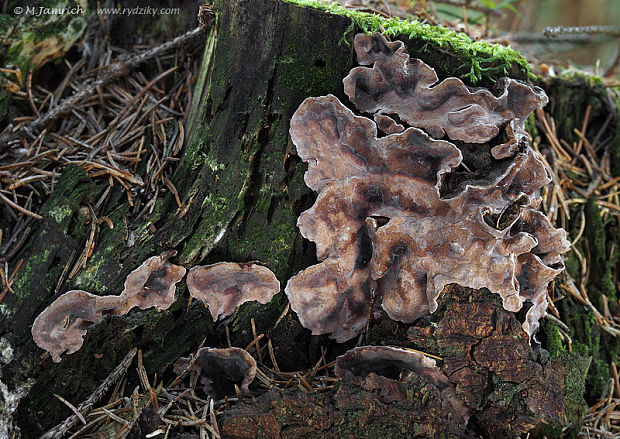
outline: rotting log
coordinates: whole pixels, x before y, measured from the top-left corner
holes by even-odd
[[[525,432],[541,433],[544,424],[561,425],[566,423],[566,415],[574,409],[565,400],[566,381],[583,391],[585,369],[589,363],[575,355],[564,361],[550,362],[543,351],[532,349],[516,315],[504,310],[498,297],[484,290],[477,291],[452,285],[439,297],[439,309],[433,314],[419,320],[407,330],[406,340],[398,335],[396,325],[386,319],[369,331],[369,344],[397,343],[406,347],[419,349],[438,358],[444,372],[455,386],[456,395],[469,408],[470,416],[467,428],[437,389],[416,373],[397,377],[381,376],[373,373],[360,377],[346,378],[336,384],[332,392],[321,394],[273,390],[252,401],[239,404],[224,414],[220,425],[225,438],[276,438],[401,437],[416,438],[445,437],[456,438],[475,433],[483,437],[517,437]]]
[[[346,103],[341,81],[355,63],[351,40],[365,21],[276,0],[216,1],[217,23],[205,36],[202,65],[194,91],[184,157],[173,180],[184,205],[178,209],[172,196],[160,199],[149,218],[131,222],[131,210],[120,191],[115,194],[108,216],[115,226],[112,230],[104,227],[86,267],[73,280],[56,285],[73,251],[80,252],[89,231],[81,209],[106,188],[91,181],[77,168],[67,168],[42,211],[43,218],[16,259],[24,259],[12,290],[1,305],[0,336],[12,351],[12,360],[2,366],[2,379],[12,390],[27,384],[29,392],[21,402],[15,421],[25,437],[35,437],[72,413],[51,394],[56,393],[78,405],[135,345],[143,351],[146,371],[162,376],[177,358],[196,349],[204,338],[207,346],[225,346],[224,323],[213,324],[209,312],[197,302],[188,307],[188,294],[181,285],[175,305],[163,312],[151,310],[110,318],[89,331],[81,350],[55,365],[33,342],[29,331],[35,317],[61,293],[77,287],[97,294],[118,294],[128,273],[149,257],[171,248],[180,251],[174,262],[188,267],[200,263],[259,260],[273,270],[282,284],[300,269],[314,262],[314,248],[297,233],[296,217],[312,203],[314,195],[303,183],[304,166],[295,155],[288,135],[289,119],[305,97],[332,93]],[[414,380],[399,384],[408,396],[370,416],[368,403],[384,404],[376,383],[385,384],[384,377],[343,382],[327,395],[270,394],[258,398],[255,404],[240,405],[225,416],[223,427],[236,430],[238,437],[254,437],[251,429],[245,436],[237,414],[254,409],[270,427],[306,435],[318,432],[328,437],[348,437],[367,430],[368,437],[387,436],[386,432],[399,432],[408,437],[404,424],[417,424],[420,437],[436,432],[457,436],[465,433],[445,423],[443,403],[433,393],[420,401],[412,396],[424,391],[424,382]],[[528,386],[519,385],[479,357],[462,359],[473,374],[460,373],[461,393],[472,400],[480,414],[471,431],[495,435],[529,431],[543,420],[555,426],[565,422],[558,406],[543,407],[553,413],[529,413]],[[320,337],[310,337],[291,312],[274,327],[286,299],[280,295],[267,305],[246,304],[226,322],[234,346],[245,346],[252,338],[249,318],[254,318],[259,332],[266,332],[273,342],[277,362],[284,371],[311,366],[318,357],[319,345],[327,346],[331,358],[351,345],[335,345]],[[560,366],[546,361],[542,350],[533,350],[519,334],[519,327],[493,321],[494,331],[500,331],[485,355],[509,354],[496,345],[518,344],[522,354],[513,365],[537,369],[534,398],[551,384],[566,398],[566,415],[570,401],[574,401],[577,423],[582,404],[583,378],[588,360],[568,355]],[[523,80],[528,74],[516,62],[454,51],[448,41],[433,40],[440,35],[406,37],[410,53],[437,68],[441,78],[457,73],[463,65],[482,71],[481,84],[488,84],[504,70]],[[483,340],[454,340],[432,329],[446,318],[447,308],[431,317],[424,338],[415,337],[415,329],[384,320],[371,330],[368,343],[408,344],[446,359],[445,368],[459,349],[471,349]],[[495,297],[462,289],[456,301],[469,302],[472,296],[495,317],[517,322],[515,316],[502,310]],[[520,421],[518,430],[484,431],[486,421],[496,416],[495,407],[510,407],[501,415]],[[356,418],[325,410],[325,403],[356,405]],[[322,419],[320,428],[311,422],[310,411]],[[412,410],[429,410],[412,421]],[[478,381],[486,383],[484,392],[473,389]],[[303,407],[286,405],[291,400],[303,401]],[[460,319],[467,321],[470,312],[461,311]],[[496,70],[479,68],[486,62]],[[464,309],[460,302],[450,312]],[[570,400],[564,390],[574,390]],[[377,428],[365,430],[372,421]],[[278,418],[274,410],[289,418]]]

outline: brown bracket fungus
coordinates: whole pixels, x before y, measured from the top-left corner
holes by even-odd
[[[125,283],[125,290],[118,296],[99,296],[78,290],[68,291],[60,296],[35,319],[32,329],[33,338],[36,344],[50,353],[54,362],[60,362],[62,353],[71,354],[79,350],[83,343],[83,338],[88,328],[102,321],[106,315],[125,315],[135,306],[144,309],[154,306],[160,309],[166,309],[173,303],[176,285],[185,275],[185,268],[169,263],[167,259],[177,254],[174,250],[148,259],[138,268],[129,274]]]
[[[256,360],[244,349],[234,347],[222,349],[205,347],[198,350],[193,358],[180,357],[174,364],[174,373],[179,374],[186,370],[197,372],[199,380],[203,385],[205,394],[218,399],[235,393],[234,384],[239,385],[241,392],[246,395],[250,394],[249,387],[255,377],[257,370]]]
[[[124,285],[124,291],[120,294],[124,299],[125,303],[124,307],[118,312],[125,315],[129,310],[135,306],[142,310],[155,306],[159,309],[165,310],[171,306],[175,299],[176,283],[180,282],[185,275],[186,271],[184,267],[169,263],[168,259],[176,255],[177,251],[167,251],[158,256],[155,256],[148,259],[139,267],[128,275]]]
[[[379,32],[373,35],[357,34],[354,43],[359,63],[364,66],[369,64],[373,67],[354,67],[344,81],[344,91],[359,110],[367,113],[398,114],[399,118],[411,126],[423,128],[433,137],[440,138],[447,134],[450,139],[478,143],[486,142],[498,135],[500,128],[512,120],[518,121],[518,128],[522,130],[527,117],[532,111],[545,105],[548,100],[543,90],[509,78],[501,78],[497,84],[500,96],[495,96],[487,89],[469,89],[459,78],[448,78],[440,83],[434,69],[418,59],[411,59],[402,41],[388,42]]]
[[[367,376],[372,373],[389,378],[399,380],[404,372],[414,373],[424,378],[435,387],[440,394],[450,405],[455,412],[467,423],[469,416],[469,410],[457,397],[455,390],[452,384],[436,365],[434,360],[420,353],[406,349],[386,346],[361,346],[350,350],[336,359],[334,372],[337,377]]]
[[[79,350],[83,343],[83,337],[90,326],[101,322],[106,314],[115,314],[117,309],[122,305],[122,299],[118,296],[98,296],[79,290],[72,290],[63,294],[48,307],[35,319],[32,329],[33,338],[36,344],[49,352],[54,362],[60,362],[62,353],[71,354]]]
[[[333,95],[305,99],[292,118],[290,133],[300,158],[309,164],[304,178],[308,186],[319,193],[314,205],[299,216],[298,225],[303,236],[316,243],[319,262],[290,279],[285,291],[302,324],[316,334],[330,333],[339,343],[355,336],[367,322],[371,303],[380,304],[391,318],[409,323],[437,309],[437,298],[446,285],[453,283],[476,289],[486,288],[502,297],[505,309],[518,312],[526,300],[532,304],[522,328],[531,336],[546,308],[546,286],[563,268],[561,254],[569,248],[564,230],[556,230],[538,210],[537,191],[550,182],[549,175],[523,137],[506,128],[506,133],[524,149],[501,146],[500,155],[514,154],[504,171],[487,186],[467,185],[458,195],[443,199],[440,190],[444,177],[462,163],[462,153],[449,141],[435,140],[417,127],[391,128],[397,123],[377,117],[391,134],[377,138],[377,124],[368,118],[356,116]],[[547,102],[543,91],[509,79],[504,92],[498,99],[486,90],[472,91],[453,77],[432,88],[437,79],[433,70],[418,60],[410,60],[401,42],[387,43],[382,36],[356,36],[356,47],[361,64],[375,63],[373,68],[354,68],[344,82],[350,97],[361,110],[396,113],[401,121],[418,125],[434,134],[480,143],[495,137],[506,124],[519,128],[531,110]],[[461,123],[446,115],[458,108],[471,110]],[[416,104],[421,113],[405,114]],[[373,74],[389,76],[369,82]],[[371,97],[381,103],[366,105]],[[406,84],[414,89],[402,90]]]
[[[266,267],[251,263],[239,263],[223,262],[205,266],[196,266],[190,269],[187,278],[188,289],[191,296],[201,301],[208,307],[215,322],[222,315],[227,316],[232,314],[243,303],[251,301],[257,301],[262,304],[267,304],[280,289],[280,285],[275,275]]]

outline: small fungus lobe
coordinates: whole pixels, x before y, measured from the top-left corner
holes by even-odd
[[[35,319],[32,329],[33,338],[36,344],[49,352],[54,362],[60,362],[62,353],[71,354],[79,350],[83,343],[83,338],[89,327],[101,322],[106,314],[115,314],[116,310],[122,306],[122,299],[118,296],[97,296],[81,290],[72,290],[63,294],[48,307]]]
[[[406,349],[386,346],[362,346],[351,349],[341,356],[337,357],[334,370],[337,377],[367,376],[371,373],[397,380],[401,379],[402,373],[414,373],[424,378],[435,387],[444,399],[449,403],[452,408],[466,423],[469,418],[469,411],[463,402],[459,400],[452,384],[436,365],[435,361],[419,352]]]
[[[154,306],[160,309],[166,309],[173,303],[176,285],[185,275],[185,268],[169,263],[168,259],[176,255],[176,251],[168,251],[159,256],[150,257],[138,268],[130,273],[125,283],[125,290],[119,295],[99,296],[80,290],[68,291],[60,296],[35,319],[32,329],[33,338],[36,344],[49,352],[54,362],[60,362],[62,353],[72,354],[80,349],[88,328],[103,321],[106,315],[125,315],[135,306],[144,309]]]
[[[179,374],[185,370],[196,371],[203,386],[205,394],[215,398],[220,399],[227,395],[234,394],[234,384],[239,385],[241,392],[246,395],[250,395],[249,386],[255,378],[257,370],[256,360],[244,349],[234,347],[221,349],[205,347],[198,350],[193,358],[180,357],[174,364],[174,373]]]
[[[251,301],[257,301],[262,304],[268,303],[280,290],[280,284],[276,277],[268,268],[252,263],[242,263],[223,262],[204,266],[196,266],[190,269],[187,278],[188,289],[191,296],[201,301],[208,306],[214,322],[222,315],[226,316],[230,315],[243,303]]]
[[[186,270],[184,267],[169,263],[168,259],[176,255],[177,251],[167,251],[160,255],[149,258],[140,266],[129,274],[124,285],[124,290],[121,295],[125,301],[125,306],[118,312],[125,315],[129,310],[135,306],[142,310],[155,306],[159,309],[165,310],[171,306],[175,299],[176,284],[185,276]]]

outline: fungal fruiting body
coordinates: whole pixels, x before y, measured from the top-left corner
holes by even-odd
[[[79,350],[83,343],[83,338],[86,334],[88,328],[102,321],[107,313],[114,313],[122,304],[119,296],[97,296],[81,290],[72,290],[63,294],[57,299],[36,318],[33,324],[32,331],[33,338],[36,344],[49,352],[54,362],[60,362],[62,353],[71,354]]]
[[[198,350],[192,358],[181,357],[174,363],[174,372],[180,374],[187,370],[197,372],[199,381],[203,384],[203,391],[213,398],[221,398],[234,393],[234,387],[236,383],[243,394],[250,394],[249,386],[254,379],[257,371],[257,364],[253,357],[244,349],[232,347],[222,349],[206,347]]]
[[[526,301],[532,303],[522,327],[531,337],[546,309],[546,286],[563,268],[561,254],[569,248],[564,230],[554,228],[538,209],[537,191],[550,182],[549,175],[528,144],[523,125],[528,113],[548,102],[543,91],[511,79],[501,81],[503,89],[498,98],[487,90],[470,90],[457,78],[449,78],[438,84],[434,70],[419,60],[410,60],[401,42],[389,43],[379,34],[356,36],[355,45],[359,62],[373,67],[355,67],[344,81],[346,94],[361,111],[374,113],[375,121],[355,115],[333,95],[305,99],[291,120],[291,138],[308,169],[304,177],[307,185],[319,194],[314,205],[300,216],[297,223],[303,236],[316,243],[318,263],[290,279],[285,291],[302,324],[317,334],[328,333],[339,342],[355,337],[368,321],[371,303],[380,304],[390,317],[407,323],[436,310],[438,297],[445,286],[452,283],[476,289],[486,288],[502,297],[505,310],[518,311]],[[490,184],[466,184],[459,193],[442,196],[443,182],[464,160],[460,149],[448,140],[436,140],[430,135],[485,145],[494,158],[510,159]],[[378,137],[377,122],[382,126],[386,136]],[[394,113],[408,128],[397,123],[390,117]]]
[[[486,89],[470,89],[458,78],[448,78],[440,83],[434,69],[418,59],[411,59],[402,41],[389,42],[379,34],[370,35],[360,34],[356,35],[354,43],[359,64],[372,67],[354,67],[344,81],[344,91],[360,111],[373,114],[377,117],[394,114],[410,126],[421,128],[435,138],[440,138],[446,135],[452,140],[476,143],[486,142],[496,137],[504,126],[509,130],[508,136],[514,141],[511,146],[503,145],[490,151],[496,159],[508,157],[518,149],[519,142],[527,138],[524,123],[531,112],[545,105],[548,100],[543,90],[509,78],[502,78],[495,83],[496,95]]]
[[[32,329],[33,338],[36,344],[50,353],[54,362],[60,362],[62,353],[71,354],[79,350],[83,343],[83,337],[91,326],[101,322],[108,315],[125,315],[134,307],[145,309],[155,306],[160,309],[167,309],[174,301],[176,285],[185,275],[185,268],[168,262],[168,258],[175,256],[177,251],[170,251],[148,259],[127,277],[124,290],[119,296],[99,296],[80,290],[68,291],[60,296],[35,319]]]
[[[436,365],[435,360],[419,352],[396,347],[384,346],[360,346],[350,350],[336,359],[334,369],[336,377],[342,378],[356,376],[366,376],[372,373],[390,378],[400,378],[401,374],[411,372],[423,377],[441,396],[450,406],[455,414],[466,424],[470,416],[469,409],[457,396],[453,385],[448,378]]]
[[[268,268],[252,263],[242,263],[222,262],[206,266],[196,266],[190,269],[187,278],[188,289],[191,296],[201,301],[208,307],[214,322],[221,316],[229,316],[242,304],[251,301],[257,301],[262,304],[267,304],[280,289],[280,284],[276,277]]]
[[[63,353],[71,354],[79,350],[83,343],[83,337],[91,326],[103,321],[106,315],[126,315],[132,308],[137,307],[142,310],[153,307],[163,310],[168,309],[175,300],[176,284],[182,280],[186,272],[184,267],[169,263],[168,259],[176,255],[176,251],[167,251],[158,256],[151,257],[130,273],[125,282],[123,291],[120,295],[99,296],[80,290],[72,290],[60,296],[35,319],[32,330],[33,339],[38,346],[50,352],[54,362],[59,362]],[[187,283],[190,294],[207,305],[215,322],[219,317],[231,315],[241,304],[250,301],[257,301],[262,304],[268,303],[281,288],[276,276],[267,268],[253,263],[239,263],[223,262],[206,266],[194,266],[188,273]]]

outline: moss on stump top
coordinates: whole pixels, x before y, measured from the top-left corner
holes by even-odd
[[[406,42],[409,52],[435,67],[440,77],[457,76],[473,85],[488,85],[494,83],[499,77],[508,76],[524,80],[534,77],[530,65],[522,55],[508,46],[493,44],[483,40],[475,41],[465,34],[443,27],[420,23],[416,20],[411,21],[394,17],[388,18],[375,14],[350,10],[335,3],[328,3],[318,0],[282,0],[297,6],[314,8],[335,15],[345,16],[351,19],[351,26],[342,39],[349,45],[347,38],[358,30],[368,33],[379,31],[389,37],[402,39]]]

